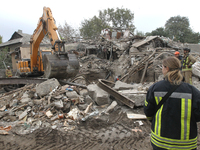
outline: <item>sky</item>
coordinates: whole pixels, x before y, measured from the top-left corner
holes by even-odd
[[[169,0],[165,1],[157,0],[101,0],[97,1],[91,0],[47,0],[36,0],[32,1],[22,0],[6,0],[1,3],[0,14],[0,34],[3,38],[3,43],[9,40],[15,31],[22,30],[23,33],[32,34],[36,28],[39,20],[43,13],[43,7],[49,7],[51,10],[57,26],[62,25],[66,22],[71,26],[77,30],[80,26],[82,21],[86,19],[88,20],[95,16],[98,16],[100,10],[111,8],[122,8],[129,9],[134,15],[134,20],[133,24],[135,25],[137,31],[144,32],[142,33],[150,32],[160,27],[164,27],[167,20],[171,17],[180,15],[182,17],[188,17],[190,22],[190,26],[194,32],[200,32],[200,20],[199,16],[200,12],[199,5],[199,0],[182,1],[184,0]]]

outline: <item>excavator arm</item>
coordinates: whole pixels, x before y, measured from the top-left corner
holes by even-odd
[[[31,53],[30,56],[30,69],[32,73],[35,72],[44,72],[44,77],[49,78],[60,78],[64,79],[65,78],[69,78],[76,75],[79,69],[79,64],[75,54],[69,54],[65,52],[64,45],[64,41],[60,40],[60,39],[57,32],[57,27],[50,8],[44,6],[43,10],[43,14],[41,18],[40,18],[36,29],[31,37],[30,44]],[[40,59],[42,58],[38,55],[38,50],[41,42],[46,35],[49,37],[52,47],[54,51],[53,55],[44,55],[44,58]]]
[[[32,36],[31,37],[30,43],[31,53],[31,72],[33,72],[33,69],[36,68],[38,70],[40,64],[39,62],[38,64],[38,51],[40,44],[45,36],[47,34],[49,38],[52,45],[53,46],[54,45],[54,47],[55,51],[58,51],[58,47],[57,43],[55,46],[56,41],[60,40],[57,33],[57,29],[58,29],[56,25],[53,17],[50,8],[44,7],[43,10],[43,14],[41,18],[39,20],[37,27],[34,32]],[[39,70],[39,71],[43,71],[41,70]]]

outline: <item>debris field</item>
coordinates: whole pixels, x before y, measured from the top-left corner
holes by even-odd
[[[162,59],[173,54],[177,50],[181,51],[186,46],[182,43],[178,43],[163,37],[154,36],[148,37],[142,37],[130,36],[128,30],[121,38],[117,36],[111,39],[108,34],[103,35],[100,41],[81,41],[83,48],[70,51],[76,53],[80,64],[80,69],[77,76],[69,80],[58,80],[55,78],[49,79],[39,84],[27,84],[22,87],[9,92],[5,92],[2,86],[0,97],[0,149],[38,149],[42,150],[67,149],[81,149],[86,150],[93,149],[98,150],[102,149],[115,150],[119,149],[130,150],[151,150],[150,137],[151,124],[146,118],[143,111],[143,107],[147,91],[150,86],[163,78],[161,70],[162,63]],[[193,85],[200,89],[198,62],[194,66]],[[198,139],[198,148],[200,148],[200,139]],[[199,55],[194,52],[197,59]]]

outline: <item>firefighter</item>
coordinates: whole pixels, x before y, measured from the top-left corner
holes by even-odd
[[[181,61],[182,60],[182,56],[180,55],[179,51],[176,51],[174,54],[174,56],[180,60]]]
[[[197,148],[197,124],[200,120],[200,91],[192,85],[184,82],[182,82],[183,78],[182,74],[180,69],[181,65],[180,61],[174,57],[169,57],[163,60],[162,72],[165,77],[164,79],[152,85],[149,89],[147,93],[145,102],[144,107],[144,112],[148,120],[152,122],[151,129],[151,143],[154,150],[174,149],[179,150],[187,149],[188,150],[192,150]],[[159,108],[157,108],[159,103],[168,91],[169,92],[175,85],[179,85],[171,95],[171,96],[167,98],[163,105]]]
[[[182,64],[182,73],[185,79],[185,82],[191,84],[192,84],[192,66],[196,61],[196,60],[193,56],[189,54],[190,50],[189,48],[184,48],[184,56],[181,62]]]
[[[10,66],[7,66],[6,73],[6,77],[12,77],[12,72]]]

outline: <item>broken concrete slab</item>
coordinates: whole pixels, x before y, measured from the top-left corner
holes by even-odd
[[[135,85],[125,83],[118,80],[118,81],[115,82],[115,87],[114,85],[113,89],[118,90],[132,89],[136,87]]]
[[[85,98],[85,103],[90,104],[92,102],[94,102],[92,98],[88,95],[86,95]]]
[[[57,79],[53,78],[54,79],[50,79],[39,84],[36,88],[36,92],[38,95],[39,96],[44,96],[48,94],[55,89],[56,89],[56,87],[60,86],[60,84]]]
[[[107,92],[103,90],[95,84],[91,84],[87,86],[89,96],[95,101],[97,105],[102,106],[100,105],[110,104],[110,98],[109,98],[110,96]]]
[[[67,90],[66,95],[69,99],[78,98],[79,96],[76,91],[68,91]]]

